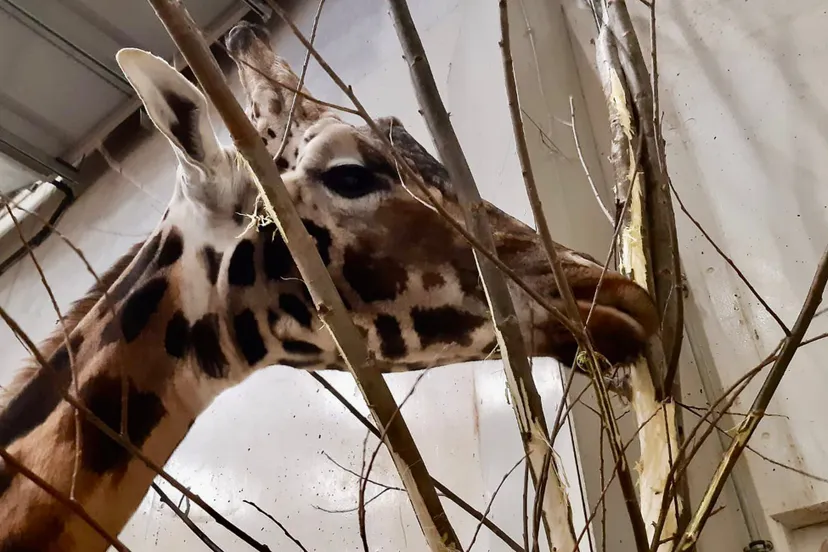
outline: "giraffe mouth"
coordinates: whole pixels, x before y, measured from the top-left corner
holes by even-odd
[[[649,339],[658,331],[659,325],[657,310],[647,291],[631,281],[617,274],[607,273],[596,296],[597,281],[581,281],[572,285],[573,293],[583,322],[587,323],[590,336],[597,351],[613,364],[624,364],[633,360],[642,353]],[[561,329],[553,331],[550,345],[557,349],[562,362],[572,365],[577,347],[573,337]],[[553,300],[561,310],[566,310],[562,300],[557,292]]]
[[[269,44],[270,38],[269,32],[263,26],[245,21],[241,21],[228,32],[226,36],[225,44],[230,53],[235,56],[239,56],[249,51],[254,44],[258,42],[265,44]]]

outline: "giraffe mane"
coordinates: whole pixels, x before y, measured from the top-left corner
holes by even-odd
[[[134,259],[144,242],[143,241],[135,244],[105,272],[99,276],[99,280],[92,286],[82,298],[73,302],[69,310],[64,315],[64,323],[67,331],[70,335],[82,320],[88,314]],[[12,398],[24,388],[41,367],[37,360],[32,356],[23,368],[17,372],[12,381],[6,387],[0,387],[0,412],[4,409]],[[45,358],[49,359],[64,342],[65,338],[63,328],[58,324],[51,334],[38,345],[38,349]]]

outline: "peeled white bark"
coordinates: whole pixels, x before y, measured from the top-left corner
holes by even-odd
[[[616,200],[619,204],[629,197],[618,240],[619,252],[619,270],[642,286],[653,290],[652,279],[646,246],[644,219],[645,198],[643,193],[641,164],[636,162],[636,155],[633,114],[630,110],[627,91],[616,53],[612,47],[608,26],[603,25],[597,43],[597,64],[604,88],[613,132],[612,157],[616,178]],[[678,447],[674,402],[663,403],[658,402],[650,370],[646,360],[640,357],[631,368],[632,405],[639,429],[640,457],[636,467],[639,477],[638,484],[640,507],[650,542],[660,516],[663,495]],[[659,552],[670,550],[672,545],[670,539],[677,531],[677,506],[682,507],[677,496],[669,505],[669,510],[659,539],[665,542],[655,549]]]

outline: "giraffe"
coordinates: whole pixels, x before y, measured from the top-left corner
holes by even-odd
[[[207,100],[200,91],[165,61],[141,50],[123,49],[117,55],[118,64],[138,94],[153,123],[176,154],[177,166],[169,207],[148,240],[134,245],[66,315],[71,355],[58,328],[41,347],[50,369],[31,364],[20,372],[0,412],[0,446],[62,492],[69,492],[74,454],[74,411],[60,396],[71,388],[70,355],[74,360],[81,402],[116,431],[121,425],[121,378],[125,375],[128,393],[126,430],[130,441],[155,463],[163,465],[216,396],[260,368],[279,364],[307,370],[345,369],[330,335],[323,329],[286,246],[272,224],[251,228],[241,214],[253,212],[257,200],[251,174],[233,149],[220,146],[208,116]],[[299,83],[287,63],[272,51],[264,28],[242,22],[229,32],[226,45],[236,60],[250,115],[272,155],[278,151],[282,133],[289,133],[283,160],[276,160],[296,207],[373,355],[404,371],[493,357],[495,338],[470,246],[399,181],[397,172],[368,129],[343,122],[332,110],[301,97],[289,129],[286,116],[293,95],[272,82]],[[96,532],[24,477],[0,463],[0,550],[103,551],[107,545]],[[83,420],[80,462],[74,497],[112,535],[120,532],[150,487],[154,474],[91,424]],[[589,328],[598,351],[611,362],[623,362],[637,355],[657,329],[657,312],[646,290],[611,270],[605,276]],[[561,302],[536,232],[487,203],[499,257],[552,302]],[[536,356],[553,357],[571,366],[577,347],[569,334],[545,311],[514,287],[521,326]],[[378,122],[451,214],[461,215],[445,169],[392,116]],[[589,256],[558,245],[565,272],[584,314],[589,308],[603,268]]]

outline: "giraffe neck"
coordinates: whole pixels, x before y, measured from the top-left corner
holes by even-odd
[[[72,488],[76,438],[74,409],[60,398],[64,392],[73,394],[72,373],[77,374],[79,400],[112,430],[122,430],[122,375],[127,383],[126,429],[129,440],[157,465],[164,465],[187,433],[195,419],[231,381],[229,377],[209,377],[201,366],[204,361],[233,363],[223,352],[227,338],[216,314],[197,314],[192,296],[209,297],[209,280],[180,279],[183,271],[192,272],[181,237],[174,227],[161,228],[144,246],[120,277],[108,273],[105,278],[118,280],[106,293],[115,305],[114,310],[103,300],[81,302],[87,313],[70,312],[69,320],[80,320],[70,334],[70,354],[63,343],[47,356],[50,367],[32,372],[25,385],[0,413],[0,446],[58,490],[68,494]],[[85,418],[81,423],[79,464],[74,489],[76,500],[113,535],[118,535],[145,495],[156,474]],[[0,550],[106,550],[106,543],[87,525],[22,476],[0,466]],[[195,323],[189,324],[182,313],[187,305]],[[205,298],[202,309],[210,308],[210,300]]]
[[[319,322],[284,242],[266,228],[252,231],[243,239],[223,240],[206,232],[184,237],[189,214],[173,203],[160,228],[137,250],[133,249],[104,276],[102,284],[65,316],[70,334],[70,356],[59,331],[43,349],[50,366],[30,373],[25,385],[0,412],[0,446],[59,490],[68,494],[72,484],[75,444],[74,410],[60,395],[74,392],[71,373],[77,373],[80,401],[113,430],[121,431],[121,376],[125,374],[128,385],[126,428],[130,441],[157,465],[164,466],[198,416],[219,394],[260,367],[276,363],[305,368],[338,368],[326,332],[319,332]],[[74,492],[79,503],[114,536],[120,532],[148,490],[155,474],[87,420],[81,424],[81,456]],[[0,550],[26,545],[38,550],[106,550],[106,543],[79,519],[23,477],[0,467]],[[237,236],[247,222],[237,219],[235,230],[218,234]],[[319,242],[326,243],[321,228],[310,228]],[[267,289],[266,297],[260,297],[254,283]]]

